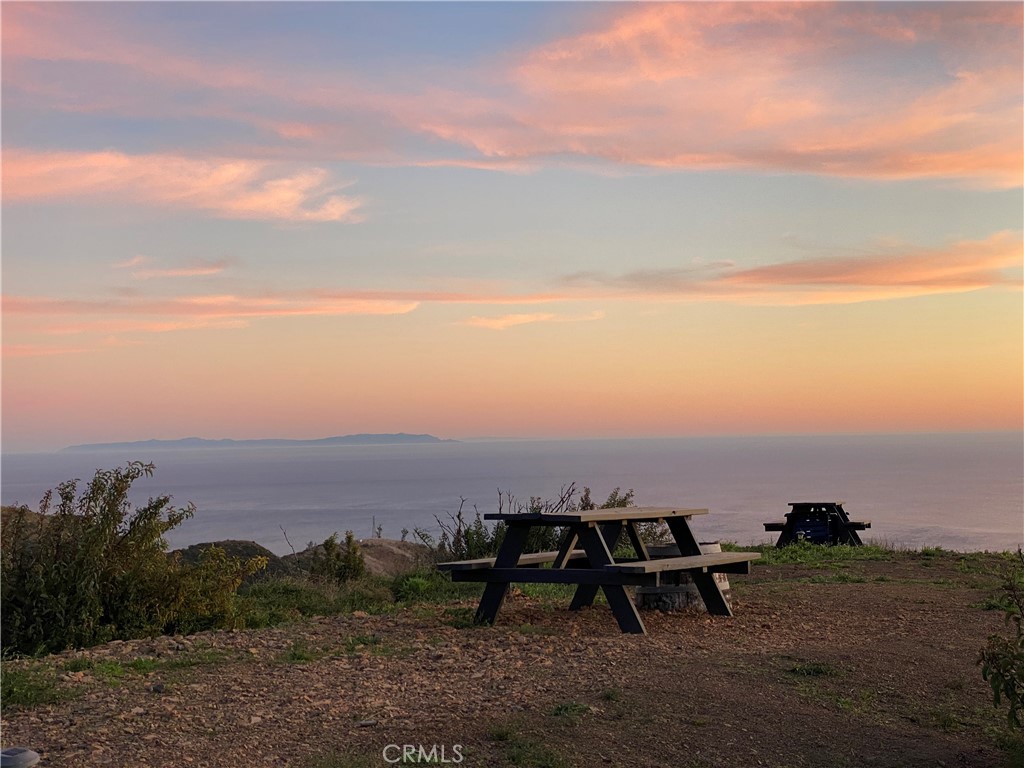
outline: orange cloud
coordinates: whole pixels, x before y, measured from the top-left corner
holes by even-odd
[[[433,118],[421,124],[435,135],[501,161],[585,156],[618,164],[683,169],[739,168],[878,178],[953,178],[996,187],[1020,186],[1024,161],[1022,145],[1020,70],[1022,13],[1019,3],[977,10],[959,5],[920,9],[904,6],[865,8],[856,4],[678,3],[633,6],[598,31],[556,41],[528,53],[510,75],[521,96],[482,108],[476,99],[432,98]],[[934,74],[928,84],[905,78],[868,74],[857,60],[878,56],[897,58],[896,66],[931,66]]]
[[[145,280],[159,278],[198,277],[215,275],[224,272],[228,265],[224,260],[219,262],[172,268],[137,270],[131,273],[132,278],[139,280]]]
[[[494,330],[505,330],[511,327],[527,324],[546,322],[581,322],[598,320],[604,318],[604,312],[594,312],[584,316],[577,317],[558,315],[554,313],[545,312],[541,313],[518,313],[508,314],[496,317],[488,317],[474,316],[462,321],[466,325]]]
[[[251,150],[253,156],[353,158],[391,165],[449,165],[521,173],[552,164],[636,166],[689,170],[734,169],[888,179],[938,178],[991,187],[1019,187],[1024,165],[1021,118],[1022,5],[1015,3],[869,4],[847,3],[692,3],[591,6],[579,13],[593,30],[555,40],[470,73],[457,70],[402,89],[347,73],[325,73],[280,62],[271,70],[260,62],[184,56],[110,21],[64,6],[13,5],[4,12],[5,82],[58,108],[148,115],[165,113],[167,89],[189,88],[207,96],[189,100],[189,114],[246,122],[272,140]],[[325,179],[292,170],[275,187],[238,195],[238,204],[217,214],[237,217],[268,216],[281,197],[305,197]],[[104,65],[126,83],[64,93],[48,74],[20,64],[34,61]],[[308,208],[294,202],[283,205],[284,218],[340,220],[353,214],[347,205]],[[429,154],[416,140],[430,138]]]
[[[1020,286],[1020,278],[1007,275],[1009,270],[1019,269],[1024,262],[1021,232],[999,232],[984,240],[956,242],[944,248],[889,247],[861,256],[822,257],[739,270],[730,262],[675,269],[639,270],[617,276],[594,273],[580,273],[566,276],[562,281],[570,291],[592,296],[599,294],[622,299],[655,298],[697,301],[723,301],[767,305],[839,304],[971,291],[996,286]]]
[[[221,218],[290,221],[358,221],[360,200],[335,194],[343,185],[332,181],[325,169],[311,168],[285,170],[263,161],[228,159],[196,159],[172,155],[129,155],[117,152],[38,152],[5,148],[3,166],[3,197],[5,202],[46,199],[107,197],[119,200],[206,211]]]
[[[320,316],[366,314],[403,314],[413,311],[419,305],[417,301],[362,297],[356,294],[345,297],[325,297],[312,294],[287,295],[239,296],[229,295],[199,295],[168,298],[151,297],[131,299],[92,300],[13,296],[4,297],[3,308],[5,314],[20,315],[111,315],[225,318],[258,318],[292,316]]]
[[[517,292],[488,285],[488,290],[453,292],[427,290],[265,293],[260,295],[194,294],[170,297],[129,294],[103,299],[5,296],[2,311],[10,330],[8,338],[26,339],[28,335],[106,335],[128,344],[118,334],[146,334],[205,329],[242,329],[255,319],[409,314],[423,304],[556,305],[584,302],[708,301],[777,306],[851,303],[964,292],[999,286],[1020,288],[1020,270],[1024,260],[1021,232],[999,232],[983,240],[956,242],[940,249],[888,245],[857,256],[841,255],[741,268],[730,262],[708,263],[679,268],[636,270],[618,276],[592,272],[563,276],[556,290]],[[601,311],[572,316],[547,308],[538,311],[472,316],[462,321],[463,325],[500,331],[526,324],[598,321],[605,316]],[[77,352],[76,348],[23,344],[4,349],[11,357]]]
[[[1003,271],[1021,265],[1023,256],[1020,233],[1000,232],[983,241],[958,242],[944,249],[916,249],[894,253],[883,253],[858,257],[821,258],[778,264],[739,271],[722,279],[723,283],[735,285],[753,285],[768,287],[773,285],[895,287],[930,289],[948,291],[973,290],[1009,282]]]
[[[122,269],[131,268],[140,266],[148,261],[148,258],[142,255],[138,255],[112,264],[113,268]]]
[[[4,344],[2,347],[2,353],[4,357],[44,357],[87,352],[90,349],[83,347],[55,347],[42,345],[24,344]]]

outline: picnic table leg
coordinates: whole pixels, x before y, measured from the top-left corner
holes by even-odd
[[[598,590],[598,585],[584,584],[577,587],[568,610],[575,611],[592,605]],[[602,525],[601,534],[610,551],[615,551],[623,526],[617,522]],[[577,538],[581,535],[581,531],[575,531]]]
[[[853,546],[862,546],[863,543],[856,531],[850,528],[842,527],[838,543]]]
[[[715,615],[732,616],[732,611],[712,574],[705,571],[690,571],[690,576],[702,599],[709,614]],[[701,550],[686,518],[668,518],[667,523],[678,545],[681,556],[701,555]]]
[[[646,634],[646,630],[634,603],[622,584],[605,584],[601,586],[622,632],[637,634]],[[608,546],[601,532],[595,527],[588,527],[580,536],[582,546],[586,552],[592,568],[599,568],[614,562],[611,553],[612,547]],[[621,525],[616,523],[616,531],[621,532]],[[617,539],[617,533],[611,532],[612,536]],[[580,585],[577,592],[581,589],[587,585]]]
[[[552,569],[564,569],[569,561],[569,558],[575,548],[579,538],[581,526],[573,525],[568,528],[552,565]]]
[[[645,544],[640,536],[634,521],[631,520],[626,522],[625,526],[628,537],[636,553],[638,559],[646,561],[651,559]]]
[[[524,525],[517,525],[512,524],[507,527],[505,536],[495,561],[495,568],[512,568],[516,566],[526,544],[529,528]],[[474,621],[478,624],[493,625],[509,588],[509,582],[487,582]]]

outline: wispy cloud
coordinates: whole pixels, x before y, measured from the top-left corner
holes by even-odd
[[[403,314],[413,311],[419,305],[418,301],[370,297],[354,294],[332,297],[314,293],[268,294],[256,296],[224,295],[188,295],[170,298],[152,297],[98,299],[69,299],[46,297],[6,296],[3,303],[4,313],[14,315],[139,316],[185,318],[193,317],[238,319],[305,316],[372,315]]]
[[[456,114],[444,131],[489,156],[528,158],[547,155],[591,156],[619,163],[685,169],[746,168],[885,178],[938,177],[968,179],[996,186],[1018,186],[1022,179],[1020,71],[1022,8],[1017,3],[976,9],[965,6],[860,6],[856,5],[679,3],[634,6],[601,30],[552,42],[527,54],[514,75],[525,98],[506,119],[480,122],[467,113]],[[862,63],[889,59],[897,67],[928,62],[936,79],[880,77]]]
[[[148,261],[148,257],[141,255],[137,255],[135,256],[112,264],[113,267],[117,269],[128,269],[140,266]]]
[[[175,296],[150,295],[134,292],[102,298],[69,298],[38,296],[3,296],[3,314],[11,332],[6,335],[20,343],[4,345],[4,355],[14,357],[70,354],[113,344],[138,344],[145,335],[202,330],[244,329],[254,322],[283,318],[405,315],[424,305],[478,305],[482,307],[537,307],[536,311],[475,314],[461,321],[464,326],[499,331],[535,324],[592,322],[605,318],[604,312],[573,313],[564,307],[587,303],[650,305],[654,302],[723,302],[769,306],[840,304],[957,293],[995,287],[1020,290],[1024,251],[1021,231],[1004,231],[981,240],[960,241],[929,248],[889,243],[852,255],[848,252],[743,268],[728,260],[670,268],[638,269],[617,275],[591,271],[566,275],[544,289],[530,292],[488,283],[485,290],[442,291],[430,290],[315,290],[245,294],[192,293]],[[56,336],[83,338],[82,346],[41,343]]]
[[[17,358],[58,356],[70,354],[80,354],[90,350],[86,347],[54,346],[31,344],[3,344],[2,349],[3,357]]]
[[[81,200],[101,198],[186,209],[199,209],[219,218],[301,222],[350,222],[359,220],[360,199],[337,194],[347,184],[333,180],[325,169],[313,167],[287,168],[269,162],[240,159],[201,159],[163,154],[131,155],[118,152],[40,152],[22,149],[5,149],[3,167],[3,196],[5,202],[71,198]]]
[[[224,260],[215,262],[196,264],[171,268],[136,270],[131,273],[132,278],[139,280],[146,280],[162,278],[181,278],[210,276],[223,273],[227,269],[228,263]]]
[[[251,156],[350,159],[392,165],[447,165],[520,173],[555,164],[686,170],[737,169],[883,179],[935,178],[991,187],[1019,187],[1022,175],[1020,63],[1024,17],[1020,3],[865,4],[695,2],[580,6],[581,32],[498,57],[483,68],[431,67],[429,80],[406,82],[399,88],[368,73],[325,72],[280,61],[273,66],[208,52],[202,61],[107,19],[65,5],[46,7],[18,3],[4,10],[5,85],[56,108],[151,116],[169,108],[246,124],[265,136]],[[289,170],[277,179],[284,186],[232,194],[237,205],[201,207],[234,217],[269,216],[283,191],[306,201],[331,184],[313,170]],[[20,65],[41,60],[66,66],[93,64],[125,82],[84,92],[55,85],[47,70]],[[351,205],[311,205],[295,201],[282,205],[283,219],[344,220],[355,210]],[[166,99],[181,89],[191,98]]]
[[[743,269],[726,262],[672,269],[636,270],[618,276],[591,272],[568,275],[561,279],[564,287],[581,295],[598,295],[619,299],[658,298],[665,300],[718,301],[771,305],[840,304],[972,291],[996,286],[1021,287],[1020,275],[1009,274],[1024,264],[1022,233],[1006,231],[979,241],[959,241],[940,248],[889,245],[858,256],[824,256]]]
[[[599,320],[604,318],[604,312],[596,311],[583,316],[567,316],[549,312],[531,313],[514,313],[493,317],[473,316],[463,321],[465,325],[493,330],[505,330],[512,327],[529,324],[542,323],[554,323],[583,322]]]

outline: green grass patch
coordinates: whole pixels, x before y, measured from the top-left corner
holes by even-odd
[[[74,699],[81,694],[81,689],[63,686],[58,679],[56,668],[39,665],[16,667],[5,664],[0,672],[0,695],[4,708],[27,709]]]
[[[397,609],[395,596],[391,588],[392,580],[369,576],[349,582],[338,582],[332,580],[285,576],[255,580],[239,589],[239,615],[245,626],[255,628],[270,626],[297,620],[306,616],[325,616],[347,614],[360,610],[373,614],[386,613]]]
[[[993,610],[1004,612],[1009,610],[1011,606],[1010,602],[1004,595],[989,595],[980,602],[973,604],[973,607],[988,611]]]
[[[571,600],[577,585],[566,584],[526,583],[518,586],[525,596],[536,599],[561,602]]]
[[[160,668],[160,661],[152,658],[138,658],[124,663],[122,666],[127,670],[135,673],[144,674],[155,671]]]
[[[308,616],[328,616],[349,614],[357,610],[373,614],[391,613],[405,606],[421,604],[443,605],[454,601],[479,598],[483,586],[475,583],[453,583],[449,576],[434,569],[422,569],[390,579],[371,575],[344,582],[329,579],[300,576],[279,576],[258,578],[240,587],[238,605],[241,624],[250,628],[258,628],[296,621]]]
[[[63,664],[63,670],[70,673],[83,672],[88,672],[96,679],[114,686],[128,674],[145,674],[165,667],[168,662],[150,658],[139,658],[123,662],[112,660],[98,660],[85,657],[80,657],[69,660]]]
[[[102,660],[95,663],[91,671],[95,678],[110,685],[116,685],[123,679],[126,673],[125,669],[120,662],[113,660]]]
[[[800,662],[788,669],[788,673],[800,677],[806,678],[829,677],[839,675],[839,670],[828,664],[820,662]]]
[[[368,651],[372,652],[377,649],[380,649],[381,639],[379,636],[371,634],[360,634],[346,638],[344,647],[346,652],[351,655],[364,651]]]
[[[208,648],[206,649],[195,649],[185,654],[163,661],[159,661],[157,669],[166,670],[179,670],[225,662],[230,660],[231,656],[226,650]]]
[[[503,742],[511,741],[515,735],[514,729],[508,724],[503,723],[490,727],[487,732],[486,737],[489,741]]]
[[[798,542],[780,548],[770,544],[763,544],[740,546],[732,542],[722,542],[722,551],[755,551],[761,553],[761,558],[752,562],[756,566],[788,564],[799,564],[811,566],[828,566],[851,561],[890,561],[899,556],[900,551],[890,546],[871,544],[860,546],[839,545],[829,546],[804,542]]]
[[[575,701],[568,701],[556,705],[551,711],[551,715],[557,717],[563,717],[572,720],[576,720],[586,714],[589,714],[592,710],[589,705]]]
[[[292,643],[289,649],[279,656],[279,660],[288,663],[309,663],[324,657],[325,653],[321,650],[311,649],[309,646],[302,642],[297,641]]]
[[[862,690],[854,697],[835,697],[834,700],[836,704],[840,709],[858,714],[865,714],[869,712],[874,708],[876,699],[874,692],[866,690]]]
[[[534,739],[521,736],[514,736],[504,741],[503,755],[508,764],[522,768],[568,768],[568,762],[545,744]]]

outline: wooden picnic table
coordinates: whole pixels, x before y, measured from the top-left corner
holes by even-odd
[[[478,581],[486,584],[475,619],[479,624],[493,624],[511,583],[560,583],[577,585],[569,610],[577,610],[591,605],[599,588],[603,591],[622,632],[646,634],[646,628],[626,587],[678,584],[680,574],[689,574],[710,614],[731,616],[732,612],[713,576],[716,572],[749,573],[751,561],[761,556],[755,552],[730,552],[703,554],[690,527],[691,517],[707,514],[709,510],[666,507],[630,507],[550,513],[488,513],[483,518],[502,522],[508,527],[497,557],[441,563],[438,568],[451,572],[452,581]],[[638,533],[638,523],[666,522],[679,552],[679,557],[653,557]],[[536,526],[565,527],[558,551],[524,554],[530,530]],[[635,557],[615,559],[614,553],[623,536],[627,537]]]
[[[766,532],[781,532],[776,546],[780,548],[799,541],[807,541],[820,544],[862,546],[862,541],[857,532],[871,528],[871,521],[852,521],[844,509],[842,500],[835,502],[790,502],[791,511],[785,514],[785,522],[769,522],[763,524]]]

